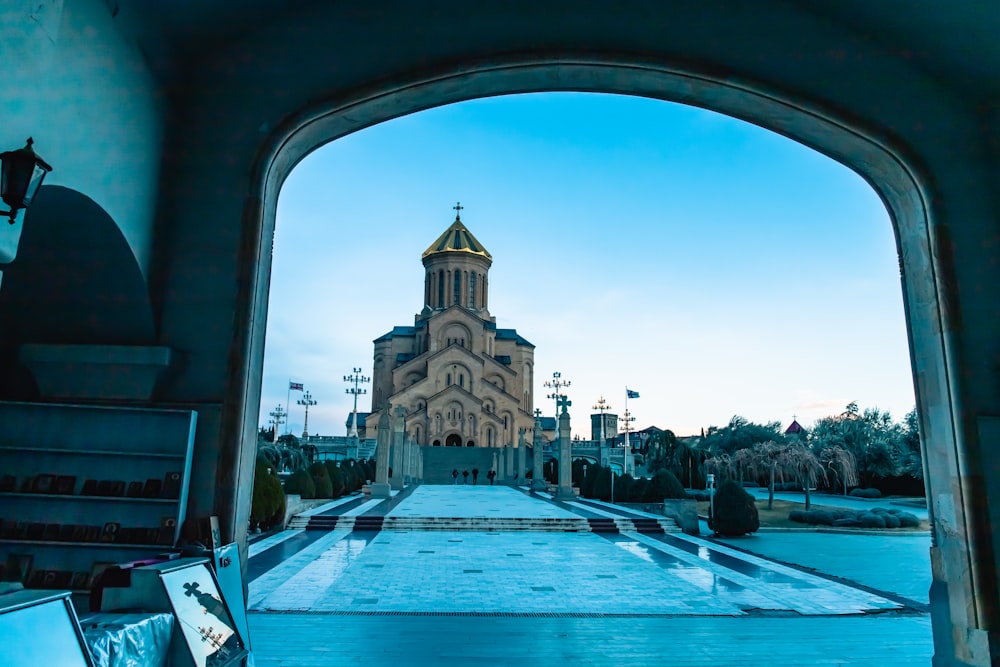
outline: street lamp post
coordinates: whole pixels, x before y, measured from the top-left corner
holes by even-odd
[[[706,476],[707,483],[709,488],[710,502],[710,507],[709,518],[713,526],[715,525],[714,508],[714,491],[715,475],[709,472]]]
[[[597,401],[597,403],[591,409],[596,410],[600,413],[599,421],[600,419],[600,437],[599,442],[602,446],[606,437],[605,428],[605,420],[602,418],[605,412],[611,409],[611,407],[602,396]]]
[[[623,421],[625,437],[623,445],[623,475],[628,472],[628,461],[630,454],[630,443],[629,439],[630,431],[630,424],[635,421],[635,419],[626,408],[622,422]]]
[[[565,394],[561,394],[559,389],[571,386],[571,381],[567,380],[565,381],[561,380],[561,372],[554,372],[552,381],[546,381],[542,384],[546,387],[553,389],[552,393],[547,395],[546,397],[555,401],[556,405],[555,416],[558,421],[559,414],[559,405],[560,397],[565,397]]]
[[[272,411],[269,414],[272,418],[274,425],[274,438],[271,442],[276,442],[281,425],[287,420],[287,413],[280,403],[278,406]]]
[[[308,436],[308,413],[309,407],[317,404],[317,401],[313,400],[310,391],[305,391],[303,397],[304,398],[298,400],[297,404],[304,406],[305,413],[304,422],[303,439],[305,440]]]
[[[358,387],[362,383],[367,383],[371,381],[371,377],[365,377],[361,375],[362,368],[352,368],[352,374],[343,376],[344,381],[355,385],[346,389],[346,393],[353,395],[354,401],[351,424],[348,435],[357,437],[357,399],[358,395],[366,394],[368,390]]]

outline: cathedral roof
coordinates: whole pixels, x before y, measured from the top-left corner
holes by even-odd
[[[458,252],[478,255],[492,261],[491,255],[463,224],[458,216],[451,226],[422,254],[422,260],[433,254],[448,252]]]
[[[515,329],[496,329],[496,340],[514,340],[517,345],[531,346],[533,349],[535,346],[518,334]]]

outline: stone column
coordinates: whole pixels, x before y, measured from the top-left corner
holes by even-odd
[[[416,450],[417,460],[417,466],[416,475],[418,483],[423,481],[423,454],[424,454],[422,446],[417,446]]]
[[[390,480],[391,488],[395,490],[402,490],[404,473],[403,466],[404,459],[403,454],[405,431],[405,418],[406,410],[401,404],[395,408],[395,418],[393,421],[393,450],[392,463],[391,467],[393,472]]]
[[[510,482],[513,480],[514,468],[514,449],[512,444],[505,445],[505,467],[503,481]]]
[[[407,435],[404,445],[403,480],[404,484],[409,484],[413,483],[413,475],[414,463],[413,454],[414,444],[412,435]]]
[[[497,449],[493,448],[492,454],[492,458],[491,469],[495,470],[500,477],[501,472],[498,466],[499,465]]]
[[[559,417],[559,469],[558,473],[559,485],[556,497],[557,500],[575,500],[572,484],[572,448],[570,422],[570,416],[565,407],[571,402],[564,400],[562,412]]]
[[[543,473],[543,461],[544,457],[543,452],[544,445],[543,440],[540,411],[536,411],[533,435],[533,477],[531,485],[531,490],[546,490],[546,484]]]
[[[377,428],[376,461],[376,480],[371,486],[371,492],[372,498],[387,498],[391,497],[388,479],[388,473],[392,435],[388,403],[380,415]]]
[[[519,435],[517,459],[517,484],[524,484],[526,479],[526,450],[525,433],[526,429],[522,428],[519,431]]]

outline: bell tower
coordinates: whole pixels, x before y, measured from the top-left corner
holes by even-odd
[[[459,203],[453,207],[456,211],[455,220],[448,228],[422,255],[422,262],[425,268],[424,307],[417,319],[421,320],[452,306],[458,306],[473,312],[485,321],[491,319],[488,310],[488,272],[492,262],[492,256],[461,222],[460,213],[463,208]]]

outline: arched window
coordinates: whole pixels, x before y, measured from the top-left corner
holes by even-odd
[[[444,303],[444,273],[443,269],[438,271],[437,288],[437,307],[442,307]]]
[[[446,384],[450,386],[452,383],[452,377],[450,373],[449,372],[446,376]]]
[[[476,273],[472,272],[469,276],[469,293],[468,308],[476,308]]]
[[[464,374],[460,374],[458,375],[459,381],[459,386],[464,388]]]
[[[461,272],[455,270],[453,277],[453,298],[452,300],[453,304],[460,305],[461,277]]]

